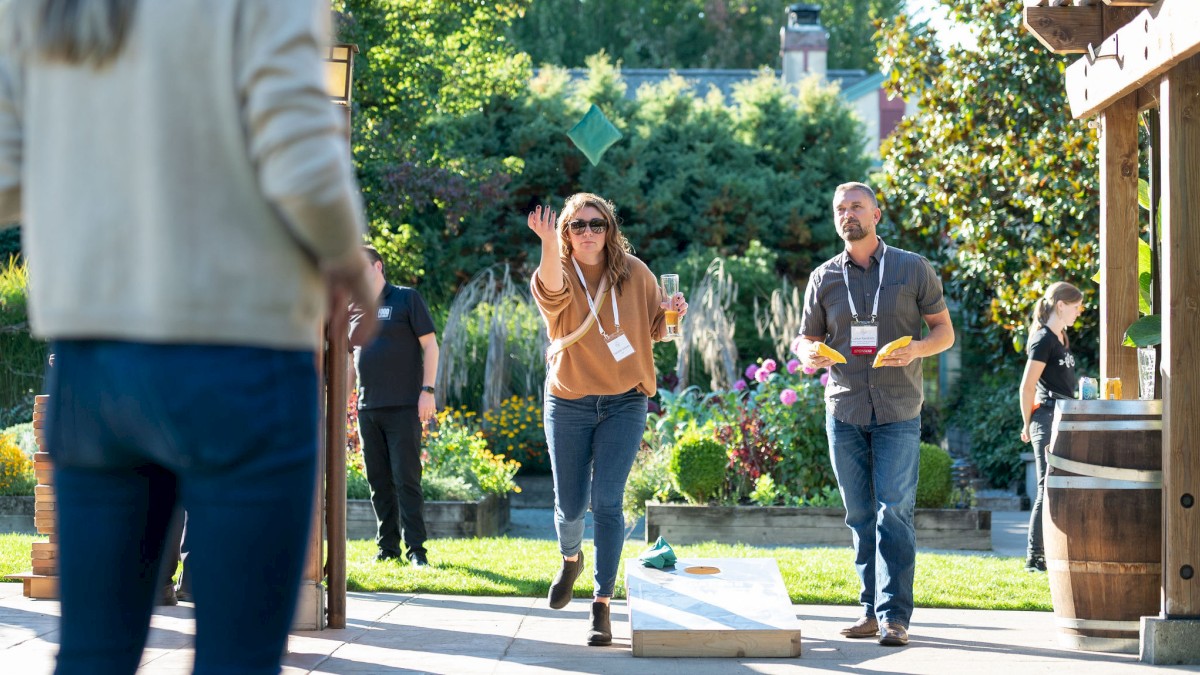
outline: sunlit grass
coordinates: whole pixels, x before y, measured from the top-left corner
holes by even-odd
[[[348,589],[356,591],[467,595],[544,597],[560,562],[556,542],[550,540],[505,538],[431,540],[427,544],[432,567],[416,569],[401,561],[374,562],[375,546],[371,541],[350,541],[347,550]],[[918,607],[1050,611],[1051,603],[1046,575],[1024,573],[1022,559],[992,556],[918,553],[914,598]],[[850,605],[858,603],[858,586],[850,548],[759,547],[744,545],[703,544],[674,547],[680,558],[731,558],[772,557],[777,560],[792,603]],[[39,539],[31,535],[0,534],[0,569],[5,574],[29,569],[29,543]],[[592,591],[591,564],[595,554],[589,542],[584,548],[589,570],[575,584],[575,598],[587,598]],[[622,558],[634,558],[646,547],[642,541],[627,541]],[[624,598],[624,566],[618,574],[617,597]]]

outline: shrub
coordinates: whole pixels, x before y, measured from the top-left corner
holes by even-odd
[[[29,332],[26,291],[28,282],[27,266],[13,258],[0,258],[0,427],[31,420],[33,396],[41,390],[48,352],[46,343],[33,337]]]
[[[365,470],[362,464],[362,458],[360,452],[356,458],[348,453],[347,458],[347,499],[370,499],[370,487],[365,475]]]
[[[424,499],[428,501],[476,501],[483,498],[482,491],[477,487],[472,485],[461,476],[453,476],[434,474],[424,476],[421,485]]]
[[[920,442],[919,477],[916,495],[916,507],[921,508],[943,508],[949,504],[953,486],[951,467],[952,459],[946,451],[933,444]]]
[[[729,464],[729,458],[724,447],[711,435],[711,431],[693,428],[683,434],[674,447],[669,463],[669,471],[672,481],[678,490],[692,503],[706,503],[709,499],[718,495],[725,479],[726,468]]]
[[[494,494],[500,496],[520,490],[512,480],[520,467],[519,462],[491,452],[483,432],[476,429],[466,413],[452,411],[438,412],[436,427],[427,428],[423,436],[423,449],[426,456],[426,478],[459,476],[479,491],[479,495]]]
[[[1025,446],[1020,440],[1021,418],[1017,411],[1018,387],[1015,372],[1008,378],[993,376],[960,382],[958,397],[948,416],[955,425],[970,432],[970,460],[992,487],[1006,489],[1023,477],[1023,465],[1019,457]]]
[[[650,413],[643,437],[643,441],[627,479],[623,500],[623,512],[628,520],[636,520],[645,514],[645,502],[650,501],[667,502],[681,500],[681,495],[673,489],[669,468],[674,440],[674,427],[659,413]],[[669,392],[664,392],[673,399]]]
[[[543,425],[542,405],[540,399],[532,395],[522,397],[513,395],[502,402],[498,409],[485,412],[483,418],[483,433],[494,452],[517,461],[525,473],[550,473],[550,463]]]
[[[764,470],[770,473],[783,502],[801,504],[829,501],[830,490],[836,491],[836,482],[828,457],[828,446],[824,425],[825,414],[824,387],[815,373],[806,374],[795,366],[772,366],[774,359],[764,359],[759,363],[752,364],[744,371],[746,378],[735,385],[742,393],[731,392],[721,400],[725,418],[717,422],[718,438],[729,447],[734,460],[732,470],[740,479],[735,487],[745,497]]]
[[[6,433],[0,435],[0,495],[11,496],[26,496],[33,495],[36,484],[36,478],[32,461],[18,445],[14,437]]]

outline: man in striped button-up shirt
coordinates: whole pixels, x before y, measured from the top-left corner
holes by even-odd
[[[865,616],[841,633],[852,638],[879,637],[880,645],[906,645],[912,608],[916,550],[913,517],[919,458],[920,410],[923,401],[921,359],[944,351],[954,343],[954,332],[937,274],[922,256],[888,246],[875,233],[882,214],[873,191],[863,183],[846,183],[834,190],[833,213],[839,236],[845,241],[845,250],[813,271],[808,284],[800,334],[791,347],[808,367],[831,369],[826,391],[827,427],[831,458],[847,512],[846,521],[852,532]],[[913,342],[889,353],[875,369],[876,352],[889,342],[910,335]],[[848,361],[840,365],[817,352],[821,341],[841,353]],[[931,330],[921,340],[922,322]]]

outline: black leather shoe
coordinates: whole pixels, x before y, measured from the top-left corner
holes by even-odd
[[[593,602],[591,608],[591,626],[587,635],[587,645],[592,646],[608,646],[612,643],[610,613],[610,609],[608,604],[600,602]]]
[[[397,560],[401,558],[399,553],[391,551],[380,550],[375,557],[375,561],[380,562],[390,560]]]
[[[559,609],[567,606],[572,598],[574,584],[584,565],[584,556],[581,550],[576,561],[569,561],[564,558],[560,569],[551,584],[548,595],[549,604],[552,609]]]
[[[429,567],[430,564],[425,553],[420,552],[409,554],[409,562],[411,566],[419,568]]]
[[[1028,556],[1024,567],[1025,571],[1033,573],[1036,572],[1046,572],[1047,568],[1044,555],[1032,555]]]

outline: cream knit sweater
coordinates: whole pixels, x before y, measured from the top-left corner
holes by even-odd
[[[35,334],[50,339],[107,339],[176,343],[234,344],[306,350],[317,347],[325,297],[319,270],[356,254],[365,225],[342,123],[324,92],[322,59],[327,45],[328,0],[141,0],[120,56],[102,69],[49,63],[0,43],[0,223],[23,220],[23,246],[30,265],[31,319]],[[0,35],[5,27],[7,4],[0,0]]]

